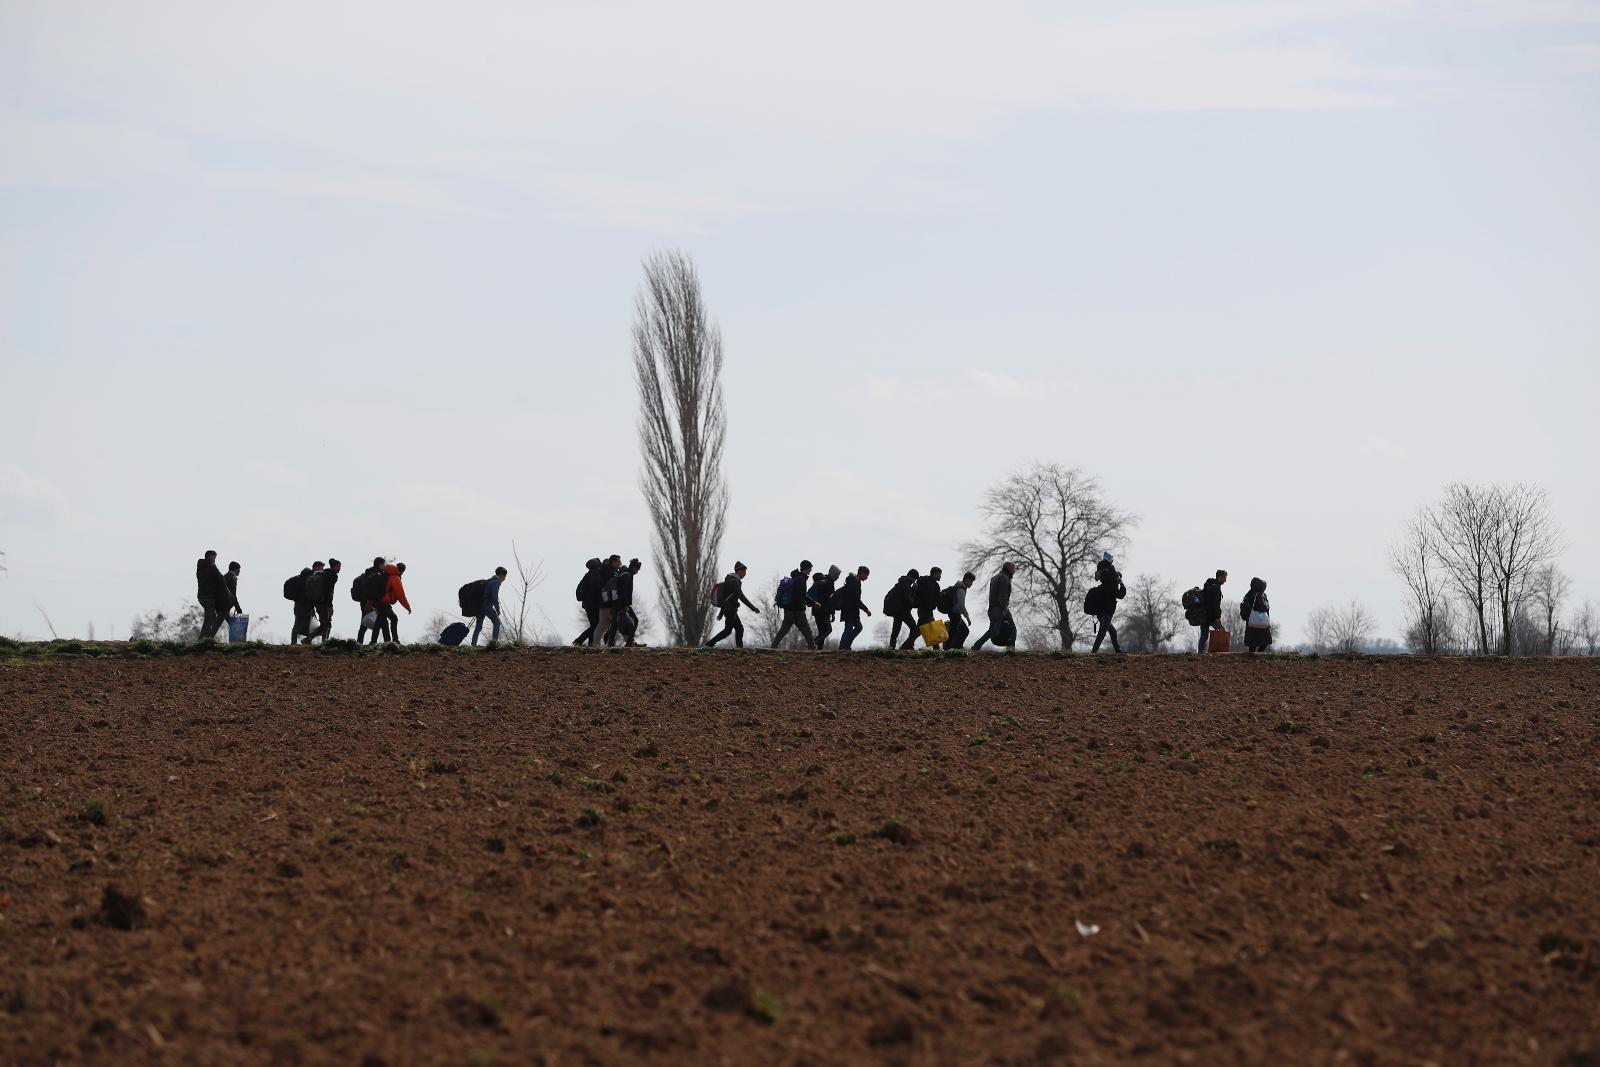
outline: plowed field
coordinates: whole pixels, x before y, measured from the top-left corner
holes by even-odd
[[[9,1064],[1033,1063],[1600,1064],[1600,665],[1584,661],[982,656],[960,659],[639,651],[357,656],[288,651],[175,658],[13,659],[0,664],[0,1061]]]

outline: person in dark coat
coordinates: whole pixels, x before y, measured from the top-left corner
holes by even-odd
[[[771,648],[777,648],[791,628],[798,628],[805,639],[809,649],[820,647],[813,634],[806,616],[809,603],[808,580],[813,566],[810,560],[803,560],[799,568],[791,573],[790,599],[788,605],[781,605],[783,612],[783,622],[771,642]]]
[[[486,617],[492,622],[491,646],[498,643],[501,631],[500,603],[500,591],[508,575],[508,570],[502,566],[496,568],[492,576],[485,581],[483,600],[472,631],[471,642],[472,646],[477,646],[484,620]]]
[[[904,626],[910,633],[906,647],[910,647],[917,633],[913,613],[913,588],[921,576],[917,569],[911,569],[899,579],[886,595],[882,607],[885,616],[892,621],[891,633],[888,647],[893,648],[897,645],[900,628]]]
[[[998,646],[1002,646],[1001,636],[1010,637],[1005,646],[1015,642],[1016,629],[1009,607],[1016,564],[1008,560],[990,580],[988,595],[988,609],[989,627],[973,645],[973,651],[978,651],[986,643],[992,641]]]
[[[1241,617],[1246,622],[1245,639],[1246,650],[1250,653],[1263,652],[1272,644],[1270,619],[1265,627],[1250,625],[1252,617],[1257,612],[1267,616],[1270,611],[1270,605],[1266,593],[1267,583],[1258,577],[1252,577],[1250,587],[1241,604]]]
[[[331,622],[334,612],[334,597],[342,565],[338,559],[330,557],[324,572],[323,585],[318,599],[314,606],[319,624],[312,637],[320,637],[325,644],[331,634]]]
[[[627,647],[635,647],[634,637],[637,627],[637,617],[632,607],[633,580],[642,568],[642,562],[636,558],[630,560],[627,567],[615,572],[613,594],[608,598],[603,584],[601,590],[599,616],[590,638],[589,647],[598,647],[604,634],[608,644],[614,640],[613,634],[621,633]],[[606,585],[610,585],[614,579],[608,576]]]
[[[945,589],[941,595],[941,609],[948,615],[949,640],[944,644],[946,649],[961,649],[970,633],[971,618],[966,605],[966,594],[976,580],[976,576],[971,572],[966,572],[963,576],[962,580]]]
[[[360,617],[356,642],[360,645],[370,629],[373,635],[369,643],[375,644],[379,635],[378,607],[386,582],[386,576],[383,570],[385,560],[382,556],[374,558],[373,565],[352,581],[352,593],[357,598]],[[369,624],[367,615],[372,615],[373,621]]]
[[[601,593],[605,584],[622,569],[620,554],[613,554],[606,559],[592,558],[586,563],[586,573],[577,586],[578,599],[588,620],[588,626],[572,641],[575,646],[589,645],[599,618]],[[605,636],[607,645],[614,643],[614,632]]]
[[[1097,609],[1095,613],[1099,625],[1091,652],[1098,652],[1105,637],[1109,634],[1114,652],[1121,654],[1117,631],[1112,622],[1118,601],[1126,596],[1126,589],[1120,573],[1116,569],[1110,552],[1105,552],[1096,569],[1095,605]]]
[[[819,572],[813,576],[812,584],[807,595],[811,605],[812,618],[816,628],[816,647],[820,649],[824,647],[827,636],[831,633],[834,611],[832,600],[841,569],[838,565],[831,565],[827,572]]]
[[[213,639],[225,618],[223,606],[229,596],[223,576],[216,564],[217,552],[209,549],[197,563],[196,569],[197,587],[197,598],[203,613],[200,634],[201,639]]]
[[[732,634],[737,648],[743,648],[744,627],[739,615],[739,608],[741,603],[755,613],[760,611],[742,592],[742,583],[747,573],[746,564],[736,561],[733,571],[723,579],[718,588],[718,610],[724,621],[724,628],[705,643],[707,647],[713,647],[721,640]]]
[[[916,614],[916,629],[912,630],[901,650],[913,649],[917,637],[921,636],[921,627],[934,622],[941,591],[942,568],[936,566],[931,568],[928,574],[919,578],[912,588],[912,604]],[[938,645],[927,645],[931,648],[942,647]]]
[[[862,598],[862,584],[871,575],[868,567],[861,565],[855,573],[846,577],[842,588],[836,597],[843,626],[839,646],[840,651],[851,651],[854,639],[863,631],[862,615],[872,615]]]
[[[243,613],[237,597],[237,583],[242,569],[241,564],[236,561],[231,561],[223,577],[226,592],[220,607],[225,616]]]
[[[1222,587],[1228,576],[1226,570],[1219,569],[1213,579],[1207,579],[1202,588],[1202,621],[1199,626],[1198,652],[1203,653],[1207,651],[1210,634],[1213,628],[1222,629]]]

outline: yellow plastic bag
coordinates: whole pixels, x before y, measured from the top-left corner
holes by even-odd
[[[926,644],[930,646],[942,644],[948,640],[949,636],[946,624],[938,619],[920,627],[920,632]]]

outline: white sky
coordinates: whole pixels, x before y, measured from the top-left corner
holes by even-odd
[[[0,633],[40,636],[42,605],[63,634],[124,635],[134,613],[191,597],[193,561],[207,546],[244,563],[243,606],[287,632],[280,581],[312,558],[402,557],[419,619],[453,604],[455,587],[508,559],[511,538],[550,569],[542,607],[567,632],[583,559],[612,551],[649,557],[639,492],[627,330],[642,258],[664,246],[692,254],[726,338],[732,508],[727,549],[763,580],[799,560],[874,566],[873,595],[906,566],[955,568],[985,486],[1032,457],[1084,466],[1142,520],[1122,567],[1194,584],[1215,567],[1266,577],[1290,641],[1310,608],[1359,596],[1399,635],[1400,590],[1386,569],[1386,543],[1408,514],[1452,479],[1532,479],[1550,490],[1579,596],[1600,597],[1600,504],[1591,472],[1600,449],[1600,3],[1524,0],[1135,4],[909,3],[312,4],[0,4],[0,551]],[[336,632],[353,633],[355,614],[341,592]]]

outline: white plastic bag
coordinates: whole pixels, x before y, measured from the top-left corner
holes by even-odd
[[[361,622],[361,626],[367,628],[376,628],[378,623],[378,613],[374,610],[366,612],[362,617]]]
[[[1257,629],[1270,630],[1270,620],[1268,612],[1257,610],[1252,610],[1248,619],[1248,628]]]

